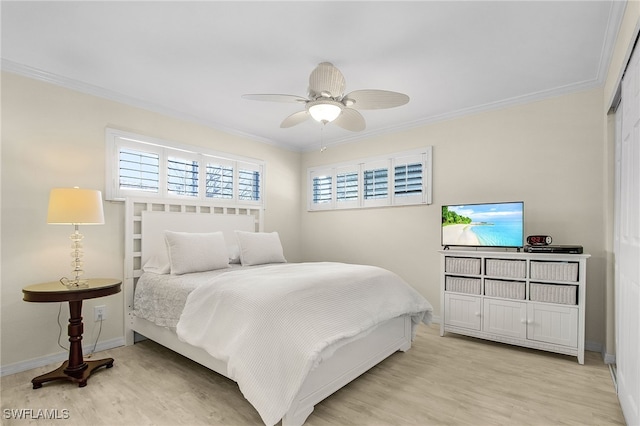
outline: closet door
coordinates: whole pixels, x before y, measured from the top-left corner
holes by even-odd
[[[619,398],[627,424],[632,425],[640,424],[640,255],[640,63],[640,49],[635,49],[622,82],[622,102],[621,107],[622,111],[620,136],[616,138],[616,219],[614,235],[616,302],[616,354],[618,393]]]

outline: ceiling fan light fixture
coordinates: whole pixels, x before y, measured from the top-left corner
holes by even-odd
[[[317,121],[325,124],[333,121],[342,113],[343,106],[340,102],[327,100],[323,100],[319,101],[312,101],[307,103],[307,109],[312,118]]]

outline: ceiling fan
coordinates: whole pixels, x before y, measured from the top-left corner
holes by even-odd
[[[383,90],[370,89],[358,90],[345,94],[345,78],[338,68],[328,62],[322,62],[311,73],[309,79],[308,98],[295,95],[271,94],[246,94],[241,97],[245,99],[263,101],[303,103],[306,108],[302,111],[296,112],[285,118],[279,127],[284,128],[291,127],[301,123],[310,117],[324,124],[331,122],[349,131],[361,131],[365,129],[365,120],[358,110],[393,108],[408,103],[410,97],[401,93]]]

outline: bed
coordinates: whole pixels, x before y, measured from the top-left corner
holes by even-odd
[[[125,341],[133,345],[136,336],[143,336],[187,357],[237,382],[243,394],[257,410],[265,424],[302,425],[319,402],[395,352],[409,350],[417,322],[430,322],[432,309],[429,303],[389,271],[365,265],[350,265],[328,262],[295,264],[286,262],[277,250],[263,250],[273,246],[273,234],[262,232],[262,209],[249,206],[213,207],[205,203],[127,199],[126,204],[125,241]],[[200,244],[194,239],[206,236],[208,245],[215,234],[216,242],[225,244],[229,259],[241,256],[242,262],[218,267],[200,266],[192,248]],[[278,337],[262,338],[265,329],[276,330],[279,324],[284,324]],[[167,250],[171,255],[172,274],[166,274]],[[385,299],[385,305],[376,305],[376,296]],[[363,292],[356,285],[366,285],[370,291]],[[397,306],[387,302],[397,297]]]

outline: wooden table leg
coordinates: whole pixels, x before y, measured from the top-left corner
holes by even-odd
[[[114,362],[113,358],[108,358],[99,360],[83,361],[82,344],[83,325],[82,320],[82,300],[76,301],[69,301],[70,315],[68,331],[70,345],[69,352],[69,359],[63,363],[60,367],[55,370],[32,379],[33,389],[41,388],[43,383],[55,380],[66,380],[78,383],[79,387],[83,387],[87,385],[87,380],[94,370],[103,366],[107,368],[111,368]]]
[[[113,367],[114,358],[105,358],[105,359],[86,361],[87,367],[81,372],[75,375],[71,375],[66,372],[68,365],[68,361],[65,361],[60,367],[55,370],[32,379],[33,389],[41,388],[43,383],[56,380],[65,380],[77,383],[79,387],[83,387],[87,385],[87,380],[92,373],[97,369],[103,366],[107,368]]]

